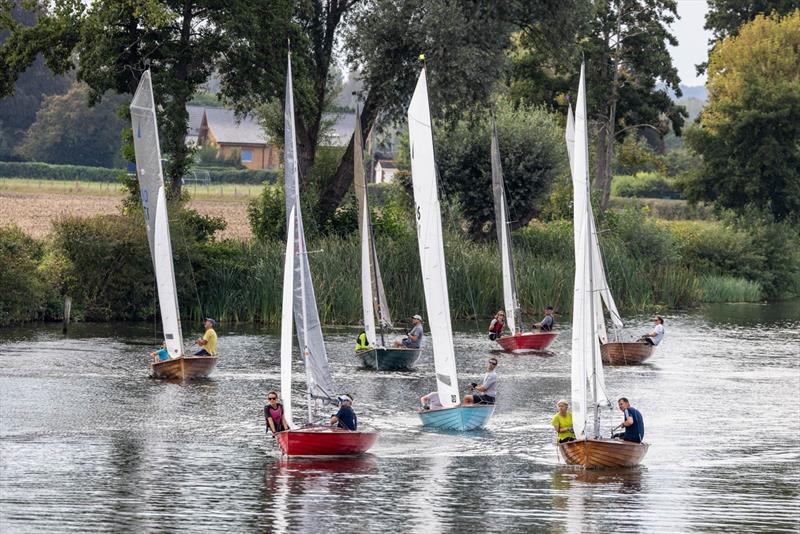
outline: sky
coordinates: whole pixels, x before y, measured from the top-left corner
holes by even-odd
[[[705,15],[708,9],[706,0],[678,0],[678,13],[681,18],[672,25],[672,30],[679,43],[678,47],[670,47],[670,52],[681,79],[682,84],[690,86],[705,84],[706,76],[696,76],[695,64],[701,63],[707,60],[708,41],[712,33],[703,29]]]

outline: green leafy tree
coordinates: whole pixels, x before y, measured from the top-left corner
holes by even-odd
[[[502,104],[496,114],[497,128],[512,229],[525,226],[537,215],[543,201],[547,198],[556,179],[565,175],[567,166],[562,130],[552,115],[541,109],[524,108],[512,109],[510,105]],[[471,236],[478,239],[495,235],[493,225],[495,218],[493,196],[491,190],[491,123],[488,117],[484,116],[478,121],[461,121],[440,134],[437,130],[437,161],[443,188],[458,199]]]
[[[610,195],[616,144],[629,135],[641,136],[651,132],[661,139],[671,130],[680,135],[686,114],[682,107],[675,104],[664,89],[658,89],[656,85],[660,80],[680,97],[679,79],[667,47],[678,43],[668,28],[677,17],[676,0],[606,0],[596,2],[577,11],[571,41],[553,49],[542,46],[535,33],[525,31],[521,33],[511,55],[512,65],[509,85],[512,97],[533,104],[546,103],[566,109],[566,94],[576,89],[581,55],[586,62],[588,108],[596,139],[594,165],[595,188],[601,193],[600,211],[607,209]]]
[[[96,106],[90,108],[87,103],[89,90],[85,84],[75,83],[66,94],[46,97],[35,121],[28,130],[18,151],[26,160],[52,163],[97,166],[102,167],[118,167],[122,164],[120,160],[121,132],[127,125],[118,115],[116,111],[127,99],[118,95],[109,96]]]
[[[3,296],[0,300],[0,325],[31,320],[40,315],[45,302],[46,294],[45,284],[38,271],[38,264],[43,255],[43,246],[14,226],[0,227],[0,291]]]
[[[155,97],[159,108],[162,150],[168,162],[165,171],[171,181],[171,193],[174,198],[180,198],[181,181],[192,162],[192,149],[185,144],[188,116],[186,105],[215,69],[223,71],[228,90],[235,82],[235,69],[229,68],[229,58],[236,58],[242,44],[239,22],[249,21],[276,35],[285,35],[291,13],[289,0],[216,2],[211,0],[110,0],[85,4],[79,0],[57,0],[51,9],[40,12],[35,26],[10,25],[11,34],[0,48],[0,96],[12,94],[17,77],[31,65],[39,53],[43,54],[47,66],[58,73],[76,69],[78,78],[90,87],[90,104],[96,103],[109,91],[126,94],[133,94],[145,69],[152,68]],[[273,47],[276,54],[281,50]]]
[[[770,213],[776,220],[800,218],[800,82],[798,76],[800,61],[800,9],[782,18],[759,16],[741,28],[737,36],[726,38],[715,47],[710,58],[708,83],[709,103],[700,116],[700,127],[691,129],[687,137],[688,145],[704,158],[701,170],[686,177],[683,182],[685,195],[691,200],[712,202],[720,208],[729,208],[743,213],[751,206]]]

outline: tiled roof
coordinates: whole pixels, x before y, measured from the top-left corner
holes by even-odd
[[[246,144],[263,145],[268,143],[268,137],[256,120],[251,117],[245,117],[238,121],[232,110],[221,108],[205,108],[205,114],[208,126],[214,137],[218,143],[237,144]]]

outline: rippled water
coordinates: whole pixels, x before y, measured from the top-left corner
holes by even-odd
[[[429,351],[415,372],[389,374],[360,369],[352,353],[354,331],[334,328],[326,334],[336,384],[343,391],[355,392],[359,421],[381,431],[381,438],[368,457],[346,460],[285,460],[263,430],[263,393],[279,384],[279,343],[274,331],[220,327],[221,361],[211,380],[181,384],[148,379],[143,355],[153,347],[153,325],[75,325],[65,340],[56,325],[0,330],[0,528],[3,532],[221,530],[232,532],[525,531],[797,531],[800,527],[800,302],[771,306],[721,306],[667,319],[667,338],[646,366],[607,369],[607,384],[612,396],[626,395],[644,413],[650,450],[641,468],[619,471],[581,472],[559,464],[549,423],[557,398],[569,396],[569,332],[563,328],[548,357],[496,353],[489,342],[467,325],[456,337],[461,383],[480,377],[487,355],[499,355],[500,390],[498,407],[487,431],[464,434],[423,431],[414,412],[418,397],[434,387]],[[647,329],[645,319],[632,320],[631,335]],[[605,429],[619,422],[619,411],[604,419]],[[304,379],[298,363],[297,381]]]

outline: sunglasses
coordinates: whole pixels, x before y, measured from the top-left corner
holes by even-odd
[[[496,365],[495,366],[499,363],[497,361],[493,360],[489,360],[488,363],[492,365]]]
[[[267,400],[277,400],[277,397],[271,396],[267,398],[269,399]]]

